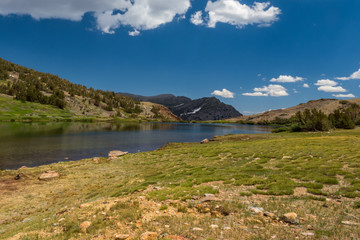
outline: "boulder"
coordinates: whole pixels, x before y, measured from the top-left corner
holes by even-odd
[[[208,138],[204,139],[200,142],[201,144],[208,143],[210,141],[207,139]]]
[[[281,220],[287,223],[294,224],[300,223],[299,222],[297,218],[297,214],[293,212],[291,212],[284,214],[281,218]]]
[[[124,152],[117,150],[113,150],[115,151],[110,151],[108,155],[108,156],[110,159],[114,159],[124,155],[128,154],[128,152]]]
[[[39,180],[49,180],[60,177],[60,174],[55,171],[47,171],[43,173],[39,176]]]

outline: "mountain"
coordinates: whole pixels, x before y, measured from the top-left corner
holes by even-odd
[[[14,120],[43,118],[56,120],[67,118],[111,118],[115,117],[125,119],[156,119],[177,121],[181,120],[165,107],[154,103],[145,103],[137,101],[130,97],[120,95],[110,91],[97,90],[76,84],[52,74],[39,72],[10,62],[0,58],[0,100],[1,104],[0,113],[0,119],[7,120],[15,119]],[[42,110],[40,115],[34,110],[40,107]],[[14,99],[22,104],[15,104]],[[27,114],[20,114],[25,111]],[[11,107],[15,105],[18,108]],[[41,106],[49,106],[44,108]]]
[[[244,116],[228,119],[229,120],[234,122],[241,121],[245,121],[257,123],[267,121],[273,121],[276,119],[288,119],[295,115],[298,111],[302,112],[306,109],[315,109],[320,110],[327,115],[333,112],[338,109],[344,109],[350,106],[350,104],[355,103],[360,105],[360,98],[355,99],[346,100],[330,99],[326,99],[312,100],[306,103],[302,103],[296,106],[288,108],[275,110],[270,110],[262,113],[251,115]]]
[[[194,120],[198,121],[211,120],[219,120],[241,116],[243,115],[238,112],[235,108],[222,102],[214,97],[207,97],[193,100],[189,98],[182,96],[175,96],[171,94],[165,94],[153,96],[143,96],[126,93],[119,93],[123,95],[131,97],[138,101],[143,101],[157,103],[165,106],[171,110],[174,114],[184,120],[189,121]]]

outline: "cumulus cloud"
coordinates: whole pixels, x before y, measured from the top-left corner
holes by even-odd
[[[0,3],[0,15],[17,14],[26,14],[31,16],[35,19],[45,19],[54,18],[65,19],[75,21],[80,21],[86,12],[93,12],[96,20],[98,29],[106,33],[114,33],[114,30],[122,26],[129,26],[137,30],[147,30],[156,28],[163,24],[172,22],[175,17],[184,15],[191,6],[190,0],[178,0],[174,1],[164,0],[103,0],[64,0],[60,1],[56,0],[39,0],[35,1],[23,0],[2,0]],[[134,31],[128,33],[134,33]]]
[[[255,91],[252,93],[244,93],[241,95],[248,96],[270,96],[274,97],[287,96],[289,95],[286,88],[280,85],[276,85],[270,84],[270,85],[262,87],[263,88],[256,88],[252,89]]]
[[[339,84],[337,82],[332,80],[326,79],[321,79],[323,80],[319,80],[313,85],[319,86],[318,89],[319,91],[328,92],[346,92],[347,90],[340,86],[336,86]]]
[[[272,82],[287,83],[291,83],[301,81],[305,80],[304,79],[304,78],[296,76],[297,77],[295,77],[288,75],[281,75],[277,78],[273,78],[269,81]]]
[[[347,80],[360,79],[360,68],[359,70],[353,73],[348,77],[338,77],[335,79],[340,80]]]
[[[327,79],[320,79],[322,80],[318,80],[314,85],[319,86],[336,86],[338,83],[335,81]]]
[[[353,94],[333,94],[332,96],[339,98],[355,98],[355,95]]]
[[[221,90],[223,91],[217,90],[214,91],[210,94],[217,96],[219,96],[225,98],[234,98],[234,96],[235,94],[226,89]]]
[[[191,17],[190,21],[195,25],[199,25],[203,24],[204,20],[203,22],[202,15],[202,11],[198,11],[194,13]]]
[[[303,86],[305,88],[309,88],[310,87],[309,84],[304,83]]]
[[[269,2],[262,3],[256,2],[251,6],[245,4],[241,4],[239,0],[218,0],[214,1],[208,1],[205,9],[206,17],[201,19],[204,21],[205,20],[208,27],[215,28],[217,23],[225,23],[236,26],[237,28],[241,28],[247,25],[269,26],[278,19],[278,17],[281,12],[279,8],[272,6],[271,7]]]

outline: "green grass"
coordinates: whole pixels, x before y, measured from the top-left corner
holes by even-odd
[[[58,235],[52,235],[53,239],[63,239],[80,236],[78,227],[80,223],[88,218],[92,219],[93,224],[89,231],[93,234],[103,233],[107,228],[112,229],[115,219],[129,223],[129,228],[137,228],[132,225],[143,216],[143,209],[127,198],[142,196],[151,202],[159,203],[153,211],[164,210],[168,211],[172,209],[179,214],[189,214],[188,208],[194,205],[192,201],[201,197],[206,193],[221,194],[225,191],[235,192],[238,197],[221,204],[241,220],[239,214],[252,215],[244,210],[236,210],[238,206],[243,206],[239,199],[248,199],[267,198],[263,202],[256,200],[265,209],[280,213],[296,211],[303,216],[307,214],[323,214],[325,220],[319,215],[316,234],[329,236],[333,239],[339,238],[346,239],[352,230],[339,226],[338,222],[348,218],[347,212],[358,210],[360,189],[360,160],[358,150],[360,146],[360,129],[344,131],[336,131],[329,133],[290,133],[247,135],[232,135],[219,137],[207,144],[187,143],[171,143],[159,150],[127,155],[119,159],[97,163],[89,160],[61,163],[21,170],[28,178],[8,185],[9,189],[0,189],[0,214],[0,238],[6,239],[20,232],[28,232],[31,237],[31,231],[41,230],[51,232],[60,217],[55,217],[57,212],[74,208],[74,213],[68,214]],[[125,199],[109,208],[97,210],[87,216],[77,210],[81,204],[86,202],[103,201],[100,199]],[[39,182],[37,178],[41,172],[52,169],[62,174],[59,179],[47,182]],[[325,197],[346,199],[343,205],[330,204],[329,208],[323,208]],[[10,182],[18,171],[0,171],[0,182]],[[280,229],[270,228],[263,232],[263,239],[267,239],[278,232],[284,234],[294,234]],[[176,218],[167,221],[175,224],[178,220],[182,225],[193,220]],[[174,232],[187,232],[191,236],[191,229],[173,228]],[[297,188],[305,188],[305,195],[295,196]],[[198,224],[206,229],[212,219],[210,218]],[[226,235],[230,239],[236,239],[237,234],[243,234],[234,230],[233,235]],[[150,223],[146,226],[146,230],[154,230],[157,226]],[[217,235],[210,228],[208,236],[217,239]],[[175,201],[182,205],[170,206],[167,201]],[[103,210],[107,213],[106,217],[100,214]],[[29,217],[31,221],[23,221]],[[83,239],[90,239],[90,235]]]
[[[53,106],[35,103],[27,102],[23,102],[13,99],[13,97],[4,95],[0,95],[0,121],[9,121],[13,120],[30,121],[47,121],[50,119],[60,119],[64,120],[69,119],[74,116],[70,112],[66,110],[62,110]]]

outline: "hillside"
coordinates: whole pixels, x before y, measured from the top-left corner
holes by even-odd
[[[193,100],[189,98],[182,96],[175,96],[171,94],[165,94],[154,96],[149,97],[137,95],[126,93],[120,93],[120,94],[131,97],[139,101],[146,101],[161,104],[165,106],[177,116],[184,120],[190,121],[193,120],[199,121],[214,120],[220,120],[235,117],[241,116],[242,114],[238,112],[235,108],[230,105],[224,103],[214,97],[207,97]]]
[[[148,119],[152,120],[156,119],[176,121],[180,120],[166,108],[157,104],[143,103],[135,100],[129,97],[120,95],[110,91],[96,90],[92,88],[88,88],[82,85],[72,83],[53,74],[39,72],[7,61],[0,58],[0,79],[1,109],[0,119],[9,120],[9,119],[18,120],[19,118],[30,118],[37,119],[41,118],[61,120],[63,118],[100,118],[104,119],[108,118],[133,119]],[[36,107],[42,109],[41,114],[27,112],[25,115],[19,114],[31,104],[37,104]],[[13,109],[12,105],[16,105],[17,109]],[[12,99],[17,100],[16,104]],[[47,112],[50,108],[52,110]]]
[[[360,162],[357,150],[360,146],[359,129],[354,130],[305,133],[234,135],[217,137],[208,143],[172,143],[156,151],[131,154],[116,158],[94,158],[71,162],[62,162],[45,166],[7,171],[0,171],[0,239],[14,240],[37,239],[61,240],[66,239],[128,239],[165,239],[169,240],[224,239],[232,240],[247,239],[360,239],[360,201]],[[45,171],[55,176],[47,180],[38,180]]]
[[[284,109],[272,110],[257,114],[253,115],[249,115],[233,118],[227,119],[234,122],[241,121],[247,121],[256,123],[261,122],[268,121],[272,121],[278,118],[281,119],[288,119],[295,115],[298,111],[302,112],[306,109],[316,109],[321,111],[328,115],[338,109],[342,109],[348,107],[352,103],[360,104],[360,98],[356,99],[345,100],[331,99],[325,99],[313,100],[306,103],[302,103],[296,106]]]

